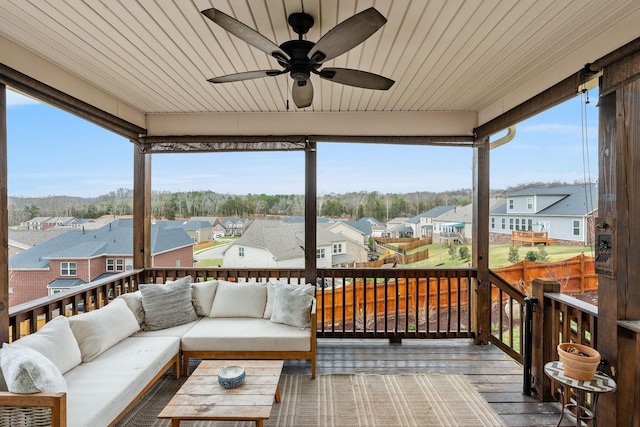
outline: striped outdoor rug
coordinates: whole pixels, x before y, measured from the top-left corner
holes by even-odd
[[[271,416],[265,423],[265,427],[344,427],[377,426],[391,427],[460,426],[502,426],[506,425],[463,375],[420,374],[416,375],[388,375],[358,374],[354,375],[323,375],[313,380],[307,375],[282,375],[280,383],[282,401],[273,405]],[[184,381],[166,377],[160,380],[153,388],[120,422],[117,426],[169,426],[169,420],[157,420],[157,415]],[[183,422],[180,426],[207,427],[253,427],[256,423],[244,422]]]

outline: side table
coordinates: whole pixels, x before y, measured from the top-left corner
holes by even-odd
[[[569,402],[563,405],[560,418],[556,426],[561,424],[565,411],[570,411],[571,408],[575,408],[576,426],[581,426],[581,421],[592,420],[592,426],[596,427],[596,407],[598,396],[603,393],[607,393],[616,390],[617,384],[612,378],[601,372],[596,372],[592,381],[583,381],[575,379],[566,375],[562,362],[556,361],[545,364],[544,370],[546,375],[554,381],[562,385],[568,387],[573,388],[576,398],[576,403]],[[591,411],[582,405],[584,393],[591,393],[593,397],[592,400]],[[565,396],[564,387],[562,387],[561,391],[563,402],[565,402]]]

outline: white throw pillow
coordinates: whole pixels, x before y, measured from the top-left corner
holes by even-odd
[[[264,284],[252,283],[233,283],[221,280],[219,280],[217,289],[209,317],[225,317],[227,318],[240,317],[263,318],[266,304],[267,294],[267,289]]]
[[[311,308],[315,295],[316,290],[314,286],[310,284],[304,285],[291,285],[283,283],[275,283],[275,296],[272,315],[270,320],[275,323],[280,323],[301,328],[306,328],[311,326]]]
[[[120,299],[116,298],[110,303],[100,309],[69,317],[69,323],[80,349],[83,362],[90,362],[105,351],[141,329],[134,315],[128,307],[124,299]]]
[[[188,323],[199,319],[192,304],[191,276],[187,276],[176,281],[168,282],[164,285],[150,284],[140,284],[139,288],[142,294],[142,304],[144,312],[144,323],[143,330],[150,331],[164,329]]]
[[[123,299],[127,304],[127,305],[134,315],[140,326],[144,323],[144,313],[142,303],[141,291],[137,291],[123,294],[117,297]]]
[[[275,298],[275,283],[281,283],[279,282],[272,282],[274,283],[269,282],[266,286],[267,286],[267,300],[263,317],[265,319],[270,319],[272,315],[273,311],[273,305]]]
[[[82,362],[81,353],[80,349],[71,329],[67,318],[63,316],[58,316],[48,322],[36,332],[18,340],[13,344],[18,344],[32,349],[37,351],[53,362],[62,374],[67,372]]]
[[[63,376],[54,363],[37,351],[28,347],[17,344],[9,344],[5,343],[0,351],[0,364],[9,392],[27,394],[41,392],[53,393],[62,392],[67,392],[67,386]]]
[[[191,283],[192,303],[198,316],[208,316],[211,311],[212,304],[216,293],[218,281],[216,280],[212,280],[210,281]]]

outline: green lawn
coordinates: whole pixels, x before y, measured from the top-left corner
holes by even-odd
[[[466,261],[459,258],[459,244],[456,248],[456,259],[451,259],[448,247],[444,245],[436,244],[426,246],[429,250],[429,259],[408,265],[408,267],[419,268],[428,268],[437,267],[441,268],[456,267],[465,267],[470,266],[470,261]],[[587,255],[593,255],[593,247],[553,245],[543,247],[547,254],[549,262],[561,261],[579,255],[582,251]],[[489,260],[490,268],[501,268],[512,264],[508,259],[510,245],[490,245],[489,250]],[[538,252],[538,247],[518,247],[518,255],[521,260],[525,258],[527,252],[531,251]],[[471,244],[466,246],[471,250]],[[415,250],[421,250],[425,247],[423,247]]]

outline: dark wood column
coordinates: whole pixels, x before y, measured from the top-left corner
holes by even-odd
[[[305,279],[306,283],[316,284],[317,270],[316,248],[317,214],[317,164],[316,141],[309,141],[305,149]]]
[[[133,228],[133,260],[135,269],[151,267],[151,154],[145,154],[141,152],[139,145],[134,143],[134,173]]]
[[[489,225],[490,169],[490,151],[489,138],[485,137],[475,142],[473,150],[473,217],[472,246],[473,266],[478,270],[478,276],[476,287],[474,314],[473,319],[475,319],[476,342],[486,344],[490,330],[489,266]]]
[[[599,165],[598,248],[603,242],[610,243],[611,251],[600,250],[596,258],[599,285],[597,347],[606,363],[605,370],[614,376],[618,384],[617,392],[602,396],[598,406],[598,425],[640,426],[640,397],[636,393],[636,378],[640,356],[637,343],[638,335],[629,334],[617,325],[619,320],[640,321],[640,272],[638,268],[640,259],[640,53],[634,53],[604,68],[599,107]]]
[[[9,317],[8,302],[9,296],[8,247],[8,197],[7,148],[8,144],[7,135],[7,119],[6,86],[0,83],[0,206],[2,210],[0,213],[0,240],[1,244],[0,251],[0,343],[9,341]]]

